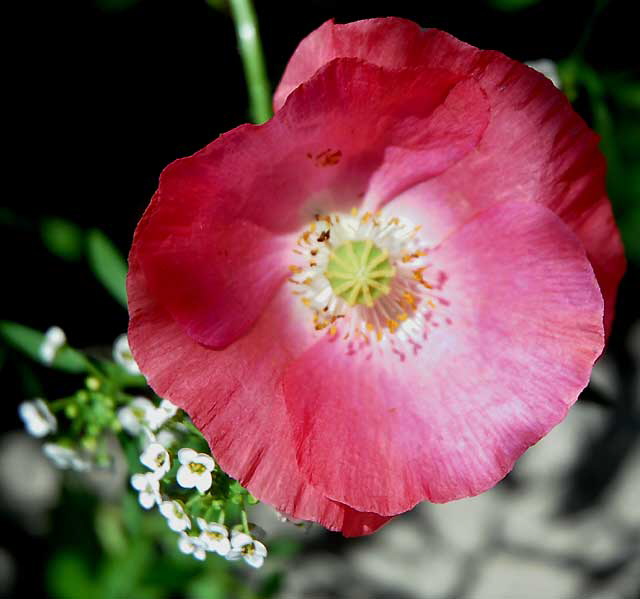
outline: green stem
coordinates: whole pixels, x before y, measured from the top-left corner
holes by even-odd
[[[251,121],[258,124],[265,122],[272,116],[271,96],[263,52],[258,29],[256,14],[251,0],[229,0],[232,16],[234,23],[249,96]]]
[[[104,373],[94,365],[90,358],[89,358],[83,354],[81,354],[86,368],[89,373],[96,378],[102,383],[106,383],[106,379]]]
[[[246,534],[250,534],[246,509],[244,499],[241,504],[241,514],[242,524],[244,531]]]
[[[68,397],[62,398],[48,402],[48,407],[52,413],[60,410],[64,408],[75,400],[74,396],[70,396]]]

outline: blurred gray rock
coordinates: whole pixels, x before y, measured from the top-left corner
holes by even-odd
[[[43,533],[46,526],[46,512],[57,504],[60,495],[61,475],[42,453],[40,442],[32,438],[25,433],[16,431],[4,435],[0,440],[0,495],[5,506],[23,520],[25,528],[32,533]]]
[[[468,595],[468,599],[579,599],[580,577],[578,573],[551,563],[542,563],[526,557],[522,558],[503,552],[491,556],[480,570],[475,584]]]

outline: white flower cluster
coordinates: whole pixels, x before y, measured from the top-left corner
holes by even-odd
[[[118,410],[117,416],[124,430],[133,436],[149,431],[155,432],[177,413],[177,407],[167,400],[162,400],[158,408],[148,399],[144,397],[135,397],[127,406],[123,407]]]
[[[196,518],[199,534],[189,534],[193,526],[186,507],[182,502],[162,494],[161,489],[162,480],[171,470],[171,455],[168,448],[159,441],[159,437],[147,429],[148,444],[140,456],[140,461],[151,472],[134,474],[131,478],[132,487],[139,492],[139,503],[143,508],[148,509],[158,506],[159,512],[164,516],[170,529],[179,533],[178,548],[182,553],[190,555],[199,560],[204,560],[207,553],[213,553],[231,560],[243,559],[249,565],[256,568],[261,567],[267,554],[267,549],[263,544],[246,533],[233,530],[231,533],[225,525],[219,522],[211,522],[201,517]],[[191,448],[182,448],[177,451],[177,458],[180,464],[176,474],[176,481],[183,489],[195,489],[202,495],[211,489],[213,479],[212,474],[216,467],[213,458],[209,455],[197,452]]]

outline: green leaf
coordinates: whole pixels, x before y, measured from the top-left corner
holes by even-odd
[[[36,330],[17,323],[6,321],[0,321],[0,336],[11,346],[27,355],[37,361],[42,362],[40,355],[40,348],[44,340],[44,334]],[[57,354],[51,367],[69,372],[79,373],[86,371],[86,360],[82,353],[67,346],[63,346]]]
[[[87,239],[88,257],[90,265],[95,275],[116,300],[120,302],[125,308],[127,307],[126,282],[127,267],[126,262],[112,242],[100,231],[96,229],[92,229],[88,234]]]
[[[84,233],[81,228],[71,222],[57,218],[47,218],[42,221],[40,227],[40,232],[43,243],[48,250],[55,255],[65,260],[72,261],[76,261],[80,259],[84,252]]]

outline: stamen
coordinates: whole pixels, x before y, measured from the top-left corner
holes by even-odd
[[[316,214],[308,227],[299,235],[298,244],[304,251],[294,250],[300,262],[289,267],[294,276],[288,280],[299,286],[294,292],[311,311],[314,330],[331,335],[355,345],[369,343],[374,339],[380,342],[392,335],[399,341],[407,339],[415,344],[422,340],[422,330],[431,309],[435,307],[428,291],[433,288],[424,278],[426,250],[420,246],[416,235],[421,227],[395,216],[384,216],[380,211],[360,213],[355,207],[348,213]]]

